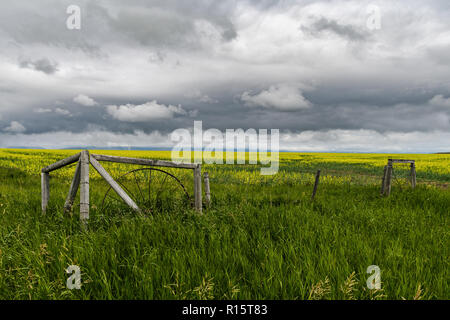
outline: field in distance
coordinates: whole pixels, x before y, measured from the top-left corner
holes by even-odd
[[[404,299],[449,299],[449,271],[450,154],[409,155],[308,153],[280,153],[280,171],[272,176],[260,175],[260,165],[202,165],[202,172],[209,172],[212,204],[200,215],[186,202],[162,202],[138,215],[107,195],[108,186],[91,166],[90,200],[91,211],[88,231],[80,227],[77,204],[71,214],[64,214],[63,206],[74,172],[74,165],[51,173],[49,211],[42,216],[40,198],[40,169],[79,151],[73,150],[46,150],[0,149],[0,299]],[[105,169],[129,188],[136,200],[147,194],[165,194],[147,183],[151,176],[145,172],[120,176],[139,167],[134,165],[103,163]],[[408,182],[409,166],[400,164],[395,166],[391,197],[380,197],[381,177],[388,158],[416,160],[417,186],[413,191]],[[170,160],[170,151],[94,151],[99,154]],[[81,290],[68,290],[66,268],[71,264],[81,267]],[[366,282],[370,275],[366,273],[369,265],[378,265],[381,271],[381,290],[368,290]],[[189,194],[193,193],[192,170],[163,169],[179,178]],[[310,199],[317,169],[321,169],[321,179],[315,200]],[[166,180],[161,180],[161,186],[167,185]],[[175,199],[178,190],[171,191]]]

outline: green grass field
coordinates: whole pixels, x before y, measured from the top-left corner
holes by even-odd
[[[397,167],[391,197],[380,197],[381,175],[389,155],[373,154],[315,154],[281,153],[280,172],[272,176],[261,176],[256,165],[203,165],[203,171],[209,171],[213,204],[200,215],[184,203],[160,207],[151,213],[137,214],[119,206],[101,210],[101,202],[107,187],[91,166],[91,211],[88,231],[81,228],[76,206],[72,216],[65,215],[62,209],[75,166],[52,173],[50,202],[47,214],[42,216],[40,200],[40,168],[78,151],[13,150],[1,149],[0,155],[0,299],[408,299],[450,299],[449,270],[450,155],[394,155],[398,158],[411,158],[417,161],[417,188],[413,190],[407,185],[407,167]],[[82,286],[80,290],[67,290],[65,269],[72,264],[81,267]],[[96,151],[96,153],[166,159],[171,155],[167,152],[119,151]],[[371,264],[381,268],[381,290],[368,290],[366,281],[370,275],[365,272]],[[115,177],[137,166],[105,164],[105,168]],[[315,201],[310,199],[316,169],[322,169],[322,178]],[[192,192],[191,172],[174,171]]]

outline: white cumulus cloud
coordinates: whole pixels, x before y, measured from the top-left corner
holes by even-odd
[[[74,98],[73,101],[81,105],[86,106],[94,106],[98,104],[96,101],[89,97],[85,95],[81,94],[80,94]]]
[[[71,116],[71,115],[70,111],[69,111],[65,109],[60,108],[56,108],[55,111],[56,113],[66,116]]]
[[[52,112],[52,109],[48,108],[37,108],[39,109],[34,109],[34,112],[37,113],[48,113]]]
[[[188,98],[195,99],[199,101],[200,102],[206,103],[213,104],[219,103],[220,102],[216,99],[210,97],[206,94],[204,94],[199,90],[195,90],[192,92],[190,92],[184,95]]]
[[[15,121],[11,121],[9,126],[4,129],[5,132],[17,133],[21,133],[26,131],[26,128],[19,122]]]
[[[310,108],[313,105],[303,95],[299,87],[295,85],[290,85],[283,84],[279,85],[270,86],[267,90],[264,90],[257,94],[253,95],[246,91],[241,95],[241,99],[245,104],[246,106],[253,107],[260,107],[285,111],[291,111]]]
[[[111,105],[107,106],[107,112],[114,118],[121,121],[130,122],[143,122],[155,120],[168,119],[173,118],[175,114],[187,115],[187,112],[179,106],[168,105],[160,104],[155,100],[139,105],[128,104],[119,106]]]
[[[442,95],[436,95],[429,101],[431,105],[441,106],[450,107],[450,98],[446,98]]]

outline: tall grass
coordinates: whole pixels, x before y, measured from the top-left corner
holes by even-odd
[[[415,191],[405,185],[395,184],[391,198],[379,197],[379,171],[384,162],[377,169],[339,160],[327,161],[326,155],[317,160],[312,157],[305,167],[300,154],[291,154],[282,161],[279,175],[262,178],[256,166],[205,166],[211,177],[212,206],[201,215],[189,208],[184,207],[143,215],[126,210],[102,212],[98,206],[106,187],[94,173],[91,185],[91,215],[88,231],[81,230],[76,210],[72,217],[64,216],[62,207],[70,182],[71,168],[56,174],[51,181],[51,203],[47,215],[43,216],[40,209],[40,173],[4,164],[28,156],[38,168],[64,156],[68,152],[24,151],[0,159],[0,298],[7,299],[355,299],[449,299],[449,225],[450,193],[447,189],[422,183],[428,181],[448,182],[446,170],[423,172]],[[72,264],[80,266],[82,274],[82,289],[67,290],[65,269]],[[367,267],[374,264],[381,268],[382,289],[377,291],[366,289]],[[324,163],[328,163],[315,200],[310,201],[314,168],[324,168]],[[114,176],[128,170],[127,166],[108,166]],[[440,161],[448,161],[448,157],[443,160],[435,160],[434,167],[441,167]]]

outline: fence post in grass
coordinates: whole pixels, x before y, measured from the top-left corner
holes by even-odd
[[[415,188],[416,186],[416,173],[415,164],[414,162],[410,164],[411,170],[411,182],[412,188]]]
[[[201,164],[197,164],[197,166],[194,170],[194,192],[195,204],[195,208],[198,212],[202,213],[202,192],[201,171]]]
[[[318,170],[315,177],[315,182],[312,195],[311,198],[313,200],[316,194],[319,182],[320,176],[320,174],[321,170]]]
[[[64,206],[64,209],[65,213],[69,213],[71,209],[77,193],[79,187],[80,181],[80,161],[78,161],[75,171],[75,173],[70,186],[69,192],[66,199]]]
[[[390,196],[391,191],[392,177],[393,169],[392,160],[389,160],[388,163],[387,170],[386,183],[386,187],[385,192],[387,196]]]
[[[89,151],[82,151],[80,158],[80,216],[80,220],[85,227],[89,218]]]
[[[386,166],[384,166],[384,169],[382,178],[381,191],[381,195],[384,195],[385,194],[386,180],[387,171],[388,167]]]
[[[49,173],[45,172],[41,172],[41,203],[42,213],[45,215],[48,204],[50,193],[49,183],[50,177]]]
[[[208,205],[209,207],[211,199],[210,198],[210,191],[209,176],[208,172],[205,172],[204,175],[205,194],[206,205]]]

